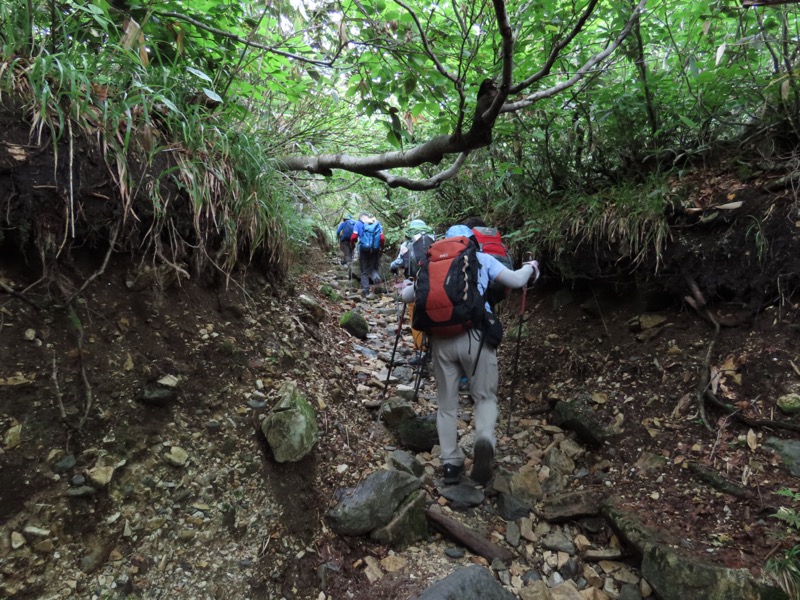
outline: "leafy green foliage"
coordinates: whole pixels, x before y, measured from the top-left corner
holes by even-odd
[[[800,590],[800,544],[796,544],[784,552],[783,556],[770,558],[766,563],[767,570],[773,574],[790,597],[796,598]],[[800,515],[794,506],[781,506],[773,516],[787,524],[789,535],[793,534],[796,538],[800,531]],[[784,488],[777,493],[787,498],[796,505],[800,500],[800,493]]]
[[[254,14],[250,8],[212,0],[194,3],[191,17],[214,31],[164,14],[185,8],[182,2],[160,2],[158,11],[130,5],[124,14],[106,2],[63,3],[51,14],[49,2],[18,0],[0,5],[0,93],[30,104],[34,136],[41,141],[45,133],[63,141],[81,133],[98,141],[110,175],[121,196],[121,212],[128,224],[152,214],[146,241],[139,246],[160,255],[161,238],[168,239],[175,264],[186,261],[187,248],[197,245],[194,265],[211,264],[227,272],[238,262],[256,259],[278,278],[285,272],[290,240],[306,240],[312,224],[306,214],[308,194],[278,173],[273,160],[280,153],[304,143],[319,143],[332,136],[344,141],[351,137],[334,99],[321,95],[307,96],[316,83],[304,78],[288,58],[273,54],[247,56],[229,37],[213,32],[218,30],[242,37],[277,25],[281,13]],[[189,201],[191,231],[181,225],[182,197]],[[70,199],[70,220],[81,218]],[[55,155],[59,162],[72,158]]]
[[[326,183],[280,173],[274,161],[290,153],[373,153],[409,149],[434,136],[469,129],[480,81],[500,74],[501,46],[491,1],[439,4],[385,0],[237,3],[226,0],[166,0],[160,3],[11,1],[0,4],[0,92],[31,93],[34,131],[63,138],[71,124],[100,134],[110,166],[125,197],[148,196],[163,228],[174,201],[160,194],[160,186],[175,185],[190,202],[199,230],[220,233],[226,241],[213,260],[229,266],[264,245],[306,240],[313,220],[332,226],[344,212],[372,211],[385,223],[390,241],[406,221],[417,216],[442,226],[476,214],[502,227],[521,248],[547,249],[557,255],[576,243],[627,251],[634,263],[659,254],[666,239],[664,175],[713,156],[716,149],[744,137],[763,154],[793,152],[800,138],[797,58],[792,51],[799,8],[791,5],[745,10],[731,2],[697,3],[662,2],[650,6],[614,58],[566,93],[544,98],[531,109],[500,118],[494,130],[492,147],[472,153],[457,179],[429,195],[388,190],[349,174]],[[550,0],[534,3],[512,0],[505,4],[516,36],[515,72],[523,76],[538,72],[549,53],[577,23],[584,6]],[[600,4],[569,48],[530,91],[542,90],[571,76],[584,61],[602,49],[627,18],[627,6]],[[161,170],[150,181],[137,178],[124,166],[132,151]],[[412,175],[431,176],[434,168],[422,165]]]

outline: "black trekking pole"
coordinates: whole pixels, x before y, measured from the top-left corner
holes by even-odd
[[[350,290],[352,293],[353,289],[353,259],[351,255],[350,260],[350,264],[348,265],[347,274],[347,279],[350,286]]]
[[[412,401],[416,404],[418,397],[425,368],[430,358],[430,348],[429,341],[426,336],[423,340],[417,353],[417,362],[415,376],[414,392]]]
[[[387,368],[387,374],[383,391],[382,400],[385,400],[386,395],[391,374],[394,365],[394,361],[399,341],[402,335],[402,330],[406,306],[403,302],[399,318],[395,340],[389,364]]]
[[[516,390],[521,341],[521,337],[526,301],[527,283],[522,289],[522,295],[520,312],[518,322],[517,341],[515,351],[513,375],[512,376],[512,386],[509,398],[509,409],[506,433],[509,437],[513,410],[514,398]],[[527,256],[531,255],[529,252]]]
[[[353,281],[352,277],[353,271],[353,263],[355,259],[355,246],[351,250],[351,254],[349,264],[349,269],[348,273],[349,285],[350,292],[352,293],[353,289]]]

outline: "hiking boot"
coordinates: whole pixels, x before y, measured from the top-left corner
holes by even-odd
[[[494,451],[489,441],[482,439],[475,442],[474,455],[475,461],[470,476],[475,482],[482,485],[486,485],[492,478],[492,469],[493,465]]]
[[[464,473],[464,465],[445,464],[443,467],[444,478],[443,479],[444,483],[447,485],[457,484]]]
[[[361,294],[362,296],[362,298],[367,299],[372,297],[372,295],[369,290],[362,290]]]

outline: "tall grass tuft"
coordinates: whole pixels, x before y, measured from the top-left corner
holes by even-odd
[[[241,116],[249,113],[235,97],[216,109],[198,101],[196,74],[181,61],[143,60],[141,49],[128,44],[108,13],[74,5],[75,12],[58,13],[65,36],[49,30],[49,14],[37,11],[41,4],[17,0],[0,5],[0,101],[8,106],[21,106],[35,144],[52,152],[55,166],[50,177],[63,202],[64,223],[60,235],[47,251],[56,255],[79,240],[82,230],[105,231],[108,240],[115,223],[85,223],[88,204],[98,200],[79,185],[82,156],[77,148],[89,146],[102,158],[122,232],[115,241],[118,250],[141,253],[143,261],[164,262],[181,271],[229,273],[238,265],[255,261],[275,280],[286,275],[291,254],[287,224],[299,222],[289,187],[273,170],[263,148],[276,144],[277,136],[266,139],[246,130]],[[89,21],[99,37],[69,28],[83,21]]]
[[[642,185],[616,186],[591,195],[572,194],[546,205],[536,200],[521,208],[522,214],[535,215],[524,224],[516,235],[508,236],[514,245],[547,255],[556,261],[580,248],[586,248],[596,255],[609,255],[626,262],[633,268],[650,263],[657,270],[663,261],[663,254],[671,235],[667,218],[668,194],[666,186],[655,180]]]

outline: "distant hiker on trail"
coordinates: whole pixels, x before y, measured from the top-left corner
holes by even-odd
[[[381,257],[385,241],[384,234],[380,222],[374,217],[362,213],[355,225],[349,241],[352,249],[358,241],[359,249],[359,260],[361,268],[361,274],[360,278],[363,298],[367,298],[373,296],[370,292],[370,281],[374,282],[376,291],[381,281],[379,270]]]
[[[397,275],[399,268],[403,268],[405,278],[415,278],[422,262],[426,261],[426,252],[435,240],[434,230],[421,219],[416,219],[411,221],[405,232],[405,240],[401,246],[398,256],[390,265],[390,269],[393,274]],[[423,346],[423,335],[421,331],[412,328],[412,337],[415,349],[419,351]],[[409,323],[413,320],[413,304],[408,304]],[[415,366],[421,358],[415,358],[409,361],[409,365]]]
[[[413,326],[428,333],[432,349],[432,360],[438,400],[437,426],[445,484],[458,483],[464,471],[465,456],[458,443],[457,423],[459,402],[458,388],[462,371],[470,376],[471,397],[475,403],[474,427],[475,431],[474,464],[470,476],[476,483],[485,484],[491,481],[496,440],[494,432],[498,414],[497,401],[498,373],[496,348],[502,338],[502,328],[483,297],[491,281],[512,288],[523,288],[532,276],[538,277],[539,270],[537,261],[526,262],[517,270],[510,270],[491,255],[479,251],[471,229],[461,224],[449,228],[444,239],[431,245],[429,262],[421,269],[413,286],[409,280],[401,293],[402,301],[415,303]]]
[[[466,226],[470,228],[478,243],[480,251],[486,254],[490,254],[508,268],[513,270],[513,260],[507,248],[502,241],[500,233],[496,228],[488,227],[480,217],[472,217],[465,222]],[[492,282],[486,293],[487,301],[494,313],[496,305],[508,296],[509,288],[497,282]]]
[[[356,222],[348,215],[343,217],[337,229],[336,234],[339,241],[339,247],[343,257],[340,260],[340,264],[347,266],[352,262],[352,248],[350,239],[352,235]]]
[[[404,277],[414,277],[421,261],[425,259],[425,253],[434,240],[434,230],[430,227],[421,219],[415,219],[410,222],[408,227],[405,232],[405,240],[401,245],[398,256],[390,265],[391,272],[396,275],[399,269],[404,268]]]

